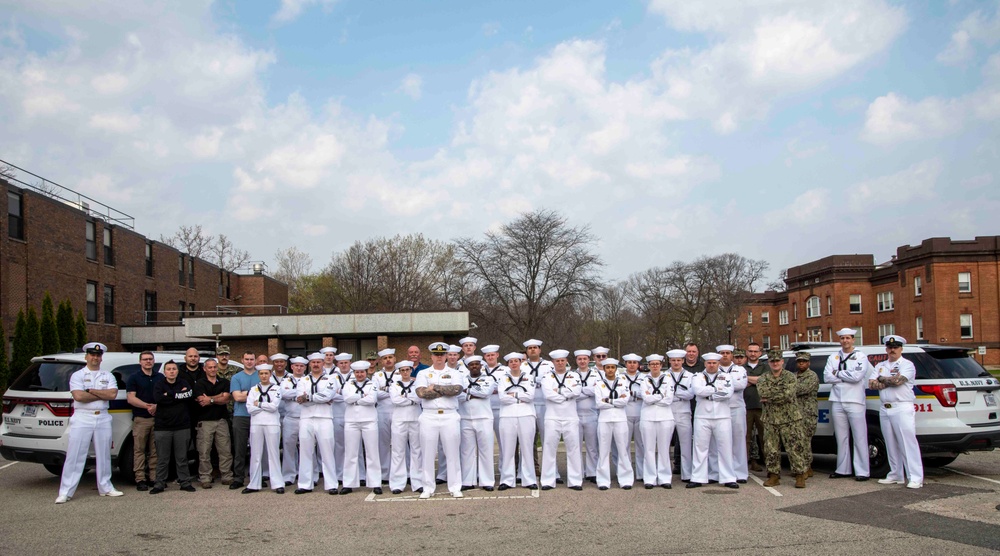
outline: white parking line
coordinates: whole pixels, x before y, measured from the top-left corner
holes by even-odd
[[[531,491],[531,495],[512,495],[508,496],[502,495],[472,496],[467,494],[462,498],[454,498],[447,491],[435,494],[430,499],[420,499],[418,494],[402,496],[394,496],[390,498],[385,497],[379,498],[372,492],[365,498],[365,502],[414,502],[437,501],[435,502],[449,501],[488,500],[527,499],[540,497],[540,493],[539,488]]]
[[[954,473],[974,478],[985,481],[990,482],[997,484],[1000,484],[1000,481],[988,478],[978,476],[967,473],[953,469],[949,467],[944,467],[944,469]]]
[[[761,486],[766,490],[775,496],[780,497],[784,496],[780,492],[773,488],[764,486],[764,481],[755,475],[750,474],[750,478],[752,478],[755,482]]]
[[[20,462],[16,461],[11,463],[10,463],[1,467],[0,466],[0,470],[2,470],[10,467]]]

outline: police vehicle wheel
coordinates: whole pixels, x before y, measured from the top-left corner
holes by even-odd
[[[43,464],[43,467],[52,474],[57,476],[61,476],[62,472],[62,465],[52,464]]]
[[[879,428],[869,428],[868,435],[870,477],[877,478],[884,478],[890,470],[888,460],[888,455],[884,439]]]
[[[117,459],[117,465],[119,480],[134,483],[135,478],[134,469],[134,458],[133,443],[130,436],[126,441],[122,443]],[[151,477],[155,475],[155,469],[152,469],[150,475]]]
[[[951,464],[957,459],[958,455],[954,455],[952,456],[938,456],[922,458],[922,460],[924,467],[934,467],[932,468],[942,467]]]

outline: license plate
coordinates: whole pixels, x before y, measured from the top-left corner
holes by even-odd
[[[996,398],[994,394],[990,393],[991,394],[985,394],[985,401],[987,406],[997,406],[997,403]]]
[[[33,405],[27,405],[23,407],[22,416],[25,417],[35,417],[37,412],[37,406]]]

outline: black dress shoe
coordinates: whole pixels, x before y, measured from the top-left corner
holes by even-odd
[[[607,486],[599,486],[598,489],[604,491],[608,490],[610,488]]]
[[[244,488],[241,492],[241,494],[250,494],[259,492],[259,489]]]
[[[436,479],[436,483],[437,485],[441,485],[446,483],[446,480],[442,479]]]
[[[362,487],[366,486],[366,480],[360,480],[359,483]]]
[[[423,488],[421,487],[413,491],[415,493],[421,493],[423,492]]]
[[[557,478],[556,481],[557,484],[564,484],[564,480],[561,478]]]
[[[261,482],[262,488],[268,488],[269,486],[269,484],[268,479],[262,479],[262,484]]]
[[[708,482],[708,484],[718,484],[719,481],[710,479]]]
[[[534,490],[538,489],[538,485],[536,484],[531,484],[524,487],[530,490]]]
[[[594,476],[588,476],[590,477],[585,477],[585,480],[589,481],[589,482],[597,484],[596,483],[596,477]]]
[[[383,493],[383,491],[381,487],[376,487],[373,489],[373,493],[377,495],[382,495]]]
[[[487,492],[492,492],[494,491],[494,487],[492,486],[482,486],[481,489]]]
[[[469,485],[462,485],[460,490],[463,491],[474,489],[476,487]]]
[[[854,478],[856,479],[854,480],[861,482],[870,480],[868,476],[858,476]]]
[[[725,483],[724,486],[733,489],[737,489],[739,488],[739,484],[734,482],[728,482],[730,483]]]
[[[648,490],[654,488],[654,485],[650,484],[646,484],[645,483],[644,488]]]
[[[834,472],[836,473],[831,473],[829,476],[830,479],[834,479],[845,478],[851,477],[851,475],[838,473]]]
[[[620,489],[625,490],[630,490],[632,489],[632,485],[625,485],[620,487],[622,488]]]
[[[568,488],[572,490],[578,491],[582,491],[583,489],[584,488],[580,485],[576,485],[574,486],[569,486]]]
[[[181,486],[180,489],[181,491],[190,492],[196,492],[196,488],[192,485],[190,484],[186,484],[188,485]]]
[[[402,493],[402,490],[398,489],[394,489],[390,492],[392,492],[392,494],[397,495]]]
[[[747,484],[747,479],[738,479],[737,482],[739,484]]]
[[[233,481],[229,486],[230,491],[231,490],[236,490],[244,487],[244,483],[241,481]]]
[[[293,491],[294,494],[299,495],[312,492],[312,489],[306,489],[298,488]]]
[[[164,492],[165,489],[162,487],[156,487],[154,486],[153,488],[149,490],[149,494],[158,494]]]
[[[681,479],[681,482],[685,483],[689,483],[690,481],[690,479]]]
[[[541,488],[541,490],[545,491],[552,490],[554,487],[551,485],[543,485]]]
[[[285,487],[294,485],[292,481],[285,481]]]
[[[509,485],[502,483],[501,483],[498,488],[499,491],[505,491],[511,488]]]
[[[149,489],[149,485],[145,481],[141,481],[136,484],[136,490],[139,491],[146,491]]]
[[[698,488],[704,486],[702,483],[692,482],[687,482],[686,488],[690,489],[694,488]]]
[[[339,489],[337,488],[333,488],[326,491],[329,495],[338,495],[339,493]]]
[[[344,495],[349,494],[353,492],[353,488],[344,487],[339,490],[338,494],[340,495]]]
[[[666,483],[661,485],[661,487],[665,489],[672,489],[672,487],[671,483]]]
[[[277,494],[283,494],[285,493],[285,489],[282,487],[280,487],[276,489],[273,491]]]

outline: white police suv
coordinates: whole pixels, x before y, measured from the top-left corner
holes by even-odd
[[[951,463],[962,453],[973,451],[990,451],[1000,446],[1000,391],[1000,380],[992,377],[964,348],[925,344],[906,344],[903,349],[903,357],[913,362],[917,372],[913,387],[916,397],[916,431],[925,467],[939,467]],[[810,369],[818,375],[820,381],[818,427],[812,441],[813,453],[835,454],[837,449],[830,413],[829,397],[831,385],[823,383],[823,371],[829,356],[840,349],[839,344],[795,344],[792,351],[784,351],[786,369],[795,369],[795,350],[808,352],[811,358]],[[867,418],[871,477],[884,477],[889,469],[887,454],[878,416],[879,400],[878,392],[870,389],[867,393]],[[887,357],[884,345],[855,347],[866,354],[873,366]]]
[[[61,353],[33,358],[30,366],[14,380],[2,399],[3,422],[0,426],[0,455],[9,460],[40,463],[53,474],[61,474],[68,443],[69,419],[73,412],[69,381],[71,374],[85,366],[84,353]],[[117,381],[119,390],[116,399],[110,402],[109,412],[112,416],[112,465],[118,467],[123,478],[133,479],[132,414],[125,388],[126,381],[133,373],[140,372],[139,353],[107,352],[103,355],[102,368],[111,372]],[[154,352],[154,372],[159,372],[163,364],[171,359],[183,366],[184,354]],[[88,467],[95,463],[92,445],[88,460]]]

